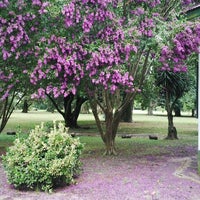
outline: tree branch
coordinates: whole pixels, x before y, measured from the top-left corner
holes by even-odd
[[[56,102],[51,96],[52,95],[50,95],[45,92],[46,95],[50,100],[53,104],[57,111],[63,116],[64,116],[64,112],[62,112],[62,111],[59,107]]]

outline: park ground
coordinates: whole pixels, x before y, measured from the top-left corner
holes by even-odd
[[[134,123],[120,125],[119,134],[116,141],[119,154],[111,157],[103,156],[104,147],[99,136],[95,134],[95,130],[91,117],[88,122],[83,121],[82,124],[86,125],[90,124],[91,129],[85,129],[79,132],[80,140],[85,144],[85,148],[81,160],[83,164],[82,168],[82,172],[73,185],[57,188],[52,194],[36,191],[21,191],[17,190],[7,183],[5,172],[0,161],[0,200],[56,200],[136,200],[200,200],[200,177],[197,173],[197,119],[189,117],[176,118],[175,123],[177,127],[179,135],[179,140],[175,141],[168,141],[163,139],[166,134],[166,116],[155,116],[149,117],[144,114],[135,114]],[[11,120],[5,130],[7,131],[19,126],[27,129],[31,125],[24,126],[18,123],[28,119],[23,117],[23,114],[16,113]],[[32,121],[44,121],[46,114],[40,116],[39,120],[36,113],[28,113]],[[158,136],[158,140],[148,140],[149,133]],[[128,139],[122,139],[121,134],[132,134],[132,137]],[[53,114],[47,118],[55,119],[57,114]],[[0,141],[1,145],[6,141]],[[87,117],[81,116],[85,119]]]

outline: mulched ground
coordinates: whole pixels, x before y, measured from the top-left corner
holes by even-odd
[[[83,171],[79,178],[76,179],[77,184],[56,189],[51,195],[43,192],[23,191],[18,191],[8,184],[6,178],[2,165],[0,163],[0,200],[79,200],[200,200],[200,176],[197,175],[197,147],[186,146],[181,148],[179,147],[171,149],[171,153],[169,154],[156,156],[152,155],[137,157],[133,155],[125,156],[123,154],[113,157],[106,157],[100,156],[94,153],[83,158],[82,157],[83,167]]]

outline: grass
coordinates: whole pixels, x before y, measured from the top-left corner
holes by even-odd
[[[146,137],[135,137],[131,139],[122,139],[121,137],[117,137],[116,139],[116,143],[117,151],[119,155],[126,156],[130,156],[141,157],[149,155],[172,155],[172,156],[177,153],[178,154],[179,153],[184,154],[184,148],[187,146],[197,148],[197,138],[198,137],[195,136],[191,137],[185,137],[178,140],[173,140],[175,141],[160,139],[162,140],[150,140]],[[85,144],[83,156],[85,157],[90,156],[101,156],[103,153],[105,149],[104,150],[104,145],[100,137],[82,136],[80,138],[81,142]]]
[[[126,155],[133,154],[136,156],[141,156],[153,154],[160,154],[169,153],[170,150],[169,147],[175,147],[188,145],[197,146],[197,119],[190,117],[180,117],[174,118],[174,122],[178,132],[178,136],[180,139],[176,141],[169,141],[163,140],[167,133],[167,117],[163,115],[159,115],[149,116],[144,113],[137,113],[133,115],[134,123],[121,123],[119,127],[118,134],[119,134],[116,138],[116,143],[119,153]],[[43,111],[36,111],[25,114],[18,111],[16,111],[11,117],[4,131],[0,136],[0,154],[5,151],[6,147],[12,144],[12,143],[17,136],[11,136],[6,134],[7,131],[13,131],[20,132],[20,137],[26,137],[31,129],[37,124],[39,124],[42,122],[51,122],[54,120],[63,121],[62,116],[57,113],[50,113]],[[98,133],[94,120],[93,116],[89,114],[81,114],[78,121],[80,126],[88,128],[84,128],[76,130],[71,130],[71,132],[76,132],[85,136],[80,136],[80,140],[85,144],[84,156],[98,155],[102,155],[104,149],[104,145],[100,137],[92,137],[86,135],[98,135]],[[130,139],[123,139],[119,136],[122,134],[133,134],[133,137]],[[148,137],[149,134],[158,136],[159,140],[157,141],[149,140]]]
[[[55,120],[62,121],[63,119],[61,115],[57,113],[51,113],[43,111],[32,111],[28,113],[23,113],[19,111],[17,111],[13,113],[5,128],[3,132],[12,131],[20,131],[24,132],[29,133],[31,129],[33,129],[36,124],[40,124],[42,122],[46,122]]]

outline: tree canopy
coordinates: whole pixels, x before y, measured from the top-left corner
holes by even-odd
[[[150,71],[155,68],[162,71],[187,72],[186,61],[194,52],[198,52],[198,47],[200,43],[200,24],[194,21],[190,22],[186,21],[182,11],[183,7],[193,3],[188,0],[154,0],[150,1],[144,0],[77,0],[65,1],[17,0],[2,0],[0,4],[1,16],[0,21],[1,51],[0,56],[2,56],[0,74],[2,99],[8,97],[13,88],[21,84],[25,86],[28,79],[37,91],[32,95],[36,99],[51,94],[56,98],[60,96],[66,97],[77,92],[80,86],[88,96],[101,135],[107,149],[106,153],[111,154],[115,152],[114,141],[122,112],[141,89],[145,79]],[[97,104],[105,114],[105,131],[101,126],[97,113]]]

